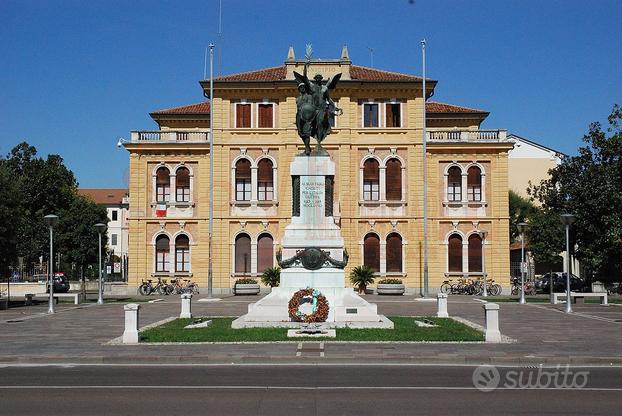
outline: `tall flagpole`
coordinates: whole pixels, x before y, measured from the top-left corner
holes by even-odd
[[[213,149],[214,136],[213,115],[214,111],[213,74],[213,55],[214,43],[209,43],[210,57],[210,113],[209,156],[210,171],[209,186],[209,250],[208,254],[209,258],[208,273],[208,298],[212,298],[213,294],[212,286],[213,280],[213,240],[213,175],[214,158]]]
[[[423,202],[423,232],[424,254],[424,260],[423,281],[424,285],[423,290],[423,296],[427,298],[429,294],[428,273],[428,235],[427,230],[428,226],[427,221],[427,138],[426,125],[427,121],[426,98],[426,39],[421,39],[422,53],[422,65],[423,87],[423,128],[422,126],[423,134]]]

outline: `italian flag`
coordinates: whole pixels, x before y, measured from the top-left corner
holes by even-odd
[[[159,217],[164,217],[166,216],[167,208],[166,202],[160,202],[162,203],[158,203],[156,207],[156,216]]]

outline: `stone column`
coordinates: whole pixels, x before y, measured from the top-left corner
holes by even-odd
[[[489,343],[501,343],[501,335],[499,329],[499,305],[492,303],[487,303],[483,305],[485,312],[485,341]]]
[[[185,293],[181,295],[181,312],[179,317],[182,318],[192,318],[191,307],[191,302],[192,294],[190,293]]]
[[[125,344],[135,344],[139,342],[138,327],[139,311],[140,305],[136,304],[128,304],[124,306],[125,314],[125,329],[122,338],[122,342]]]
[[[447,318],[449,317],[447,309],[447,298],[448,298],[447,294],[443,293],[438,293],[437,296],[437,317],[442,318]]]

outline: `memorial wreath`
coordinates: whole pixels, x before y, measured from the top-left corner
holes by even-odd
[[[328,316],[329,310],[329,305],[326,297],[317,290],[312,288],[306,288],[295,292],[289,302],[288,306],[289,316],[292,320],[292,321],[309,323],[318,322],[325,322]],[[306,314],[300,311],[300,306],[306,303],[311,303],[312,311],[310,314]]]

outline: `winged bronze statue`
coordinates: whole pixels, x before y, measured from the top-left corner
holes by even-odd
[[[312,81],[308,78],[307,73],[309,62],[305,63],[303,74],[294,71],[294,75],[297,82],[299,94],[296,101],[297,105],[296,124],[298,133],[302,140],[305,146],[304,155],[311,155],[310,138],[313,137],[317,140],[315,155],[323,155],[327,154],[320,144],[331,132],[330,117],[334,116],[341,115],[342,110],[338,108],[330,97],[329,91],[335,88],[341,77],[341,73],[335,75],[324,82],[321,74],[316,74]]]

